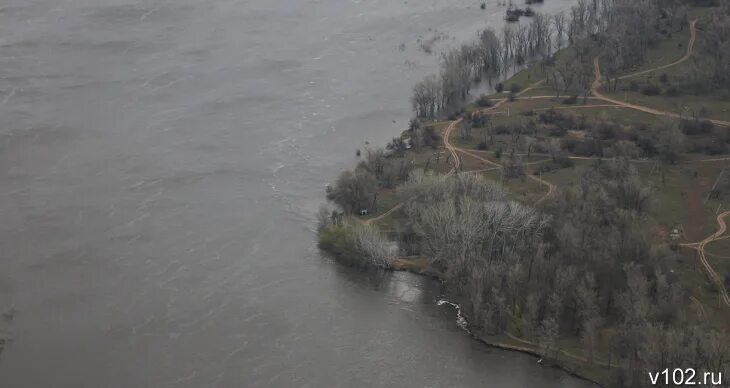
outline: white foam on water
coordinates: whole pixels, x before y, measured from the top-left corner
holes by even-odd
[[[457,313],[457,317],[456,322],[457,326],[466,331],[469,332],[467,320],[464,317],[461,312],[460,307],[458,304],[447,301],[447,300],[442,299],[438,300],[436,304],[439,306],[445,305],[446,304],[451,306],[455,309]]]

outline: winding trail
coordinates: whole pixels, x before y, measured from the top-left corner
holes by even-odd
[[[598,56],[593,61],[595,78],[591,87],[591,95],[588,99],[598,100],[610,103],[611,104],[595,104],[577,107],[586,108],[591,107],[611,107],[631,109],[658,116],[681,118],[679,114],[621,101],[606,97],[599,90],[602,85],[602,77]],[[454,130],[463,122],[463,118],[459,118],[450,123],[444,132],[443,141],[445,147],[451,155],[453,165],[447,176],[458,172],[462,165],[459,153],[465,154],[499,168],[504,168],[501,164],[494,162],[451,144],[450,137]],[[697,35],[696,25],[699,20],[695,19],[690,22],[690,37],[685,55],[679,59],[671,63],[621,76],[619,79],[627,79],[669,68],[682,63],[690,59],[693,53]],[[528,173],[529,178],[547,187],[547,192],[534,203],[539,204],[551,196],[558,189],[555,185],[537,176]],[[547,80],[543,79],[533,84],[516,95],[516,99],[522,100],[545,99],[553,99],[558,97],[545,95],[521,97],[526,93],[538,87]],[[509,100],[505,98],[496,101],[494,105],[477,111],[477,113],[488,114],[497,114],[496,109]],[[393,208],[378,217],[364,221],[367,224],[381,220],[400,208],[403,203],[399,203]],[[730,128],[730,122],[720,120],[701,118],[709,121],[718,126]],[[697,162],[705,162],[730,160],[730,157],[702,160]],[[560,107],[557,109],[572,109],[576,107]],[[702,253],[704,258],[704,247]],[[729,306],[730,302],[726,301]]]
[[[457,148],[453,146],[450,142],[450,136],[453,131],[464,119],[460,118],[451,123],[445,130],[444,133],[443,140],[445,148],[450,152],[453,161],[453,165],[447,176],[455,173],[459,170],[461,166],[461,162],[460,158],[457,153]]]
[[[699,19],[695,19],[690,22],[690,39],[687,46],[687,50],[684,56],[676,61],[669,64],[633,73],[619,77],[620,80],[628,79],[647,74],[672,67],[682,63],[688,60],[691,56],[693,52],[697,34],[696,29],[696,25]]]
[[[672,112],[660,110],[640,105],[633,104],[617,100],[603,95],[599,90],[602,85],[602,76],[599,61],[599,57],[595,57],[593,61],[595,79],[592,85],[591,90],[593,97],[623,107],[655,115],[681,119],[682,115]],[[689,59],[693,53],[696,37],[696,24],[697,20],[695,19],[690,24],[691,35],[686,54],[678,60],[669,64],[645,70],[635,73],[619,77],[619,79],[626,79],[678,65]],[[726,127],[730,127],[730,122],[726,121],[707,118],[701,118],[699,119],[709,121],[718,126]]]
[[[539,204],[552,195],[557,190],[557,186],[539,177],[532,174],[527,174],[528,178],[537,182],[543,185],[547,186],[547,192],[534,203]],[[454,148],[454,150],[470,156],[476,159],[495,166],[495,168],[501,169],[504,166],[502,165],[482,157],[469,151],[459,148]],[[526,165],[535,163],[525,163]]]
[[[699,259],[712,281],[719,289],[721,300],[726,306],[730,307],[730,297],[721,277],[707,260],[705,248],[709,243],[730,237],[724,235],[727,231],[726,217],[730,214],[729,210],[717,216],[718,230],[700,242],[680,245],[697,250]],[[599,89],[602,85],[602,78],[598,56],[593,61],[595,78],[591,87],[591,99],[603,101],[610,104],[596,104],[581,106],[577,108],[617,107],[631,109],[659,116],[682,118],[679,114],[660,110],[648,107],[624,102],[607,97],[601,93]],[[470,172],[486,171],[504,168],[501,164],[485,158],[471,151],[454,146],[449,139],[454,131],[463,121],[462,117],[449,123],[443,134],[443,140],[444,146],[451,155],[453,165],[447,175],[455,174],[463,167],[459,152],[495,167]],[[697,36],[696,27],[697,19],[690,22],[690,38],[685,55],[672,63],[618,77],[622,80],[628,79],[675,66],[688,60],[692,56]],[[528,173],[529,178],[547,187],[547,191],[535,204],[541,203],[557,191],[557,186],[539,177]],[[597,360],[591,360],[558,348],[559,353],[575,360],[600,366],[612,367],[609,363]],[[539,344],[517,337],[508,332],[504,334],[513,340],[532,347],[530,349],[513,346],[506,347],[530,352],[540,348]],[[516,95],[515,99],[521,100],[544,99],[553,99],[557,96],[537,96],[519,97],[525,93],[536,88],[546,80],[540,80]],[[476,113],[487,114],[499,114],[496,110],[509,99],[498,99],[492,107],[481,109]],[[403,206],[402,201],[388,211],[377,217],[364,221],[365,225],[375,222],[387,217]],[[697,308],[698,315],[702,318],[708,316],[704,306],[695,296],[690,296],[690,300]],[[730,122],[705,118],[717,126],[730,127]],[[693,161],[698,162],[728,161],[730,157],[722,157],[711,159]],[[571,157],[575,159],[603,159],[591,157]],[[560,107],[556,109],[574,109],[577,107]]]
[[[706,270],[712,281],[715,283],[719,290],[722,300],[726,306],[730,307],[730,297],[721,277],[714,269],[708,261],[705,252],[706,245],[714,241],[721,239],[721,236],[725,234],[727,230],[727,226],[724,218],[730,215],[730,211],[727,211],[717,216],[718,230],[713,234],[709,236],[698,244],[696,248],[698,252],[700,261]]]
[[[461,165],[461,162],[458,153],[462,153],[470,156],[476,159],[498,168],[504,168],[504,166],[496,162],[489,160],[467,150],[454,146],[450,141],[450,137],[453,131],[463,120],[461,117],[450,124],[444,132],[444,144],[446,148],[451,154],[454,159],[454,166],[449,174],[456,172]],[[537,182],[547,187],[547,192],[534,203],[539,204],[552,195],[556,191],[557,187],[551,183],[531,174],[527,174],[528,178]],[[492,114],[503,104],[509,100],[500,98],[493,106],[476,111],[482,114]],[[544,79],[534,83],[520,92],[516,96],[518,97],[538,87],[546,81]],[[519,98],[522,99],[535,99],[556,98],[553,96],[531,96]]]
[[[443,138],[444,146],[451,155],[453,165],[447,175],[451,175],[457,173],[461,167],[461,159],[458,153],[460,152],[475,158],[497,168],[503,168],[503,165],[481,157],[471,152],[455,146],[450,142],[451,135],[456,128],[463,122],[463,118],[458,118],[450,123],[444,131]],[[547,187],[547,192],[534,203],[538,204],[542,202],[552,195],[558,189],[555,185],[531,174],[526,174],[529,178]],[[361,221],[366,225],[371,225],[389,216],[402,207],[404,203],[400,202],[386,212],[376,217]],[[500,99],[491,107],[478,111],[480,113],[487,114],[491,114],[500,106],[509,100],[506,99]],[[540,86],[546,80],[540,80],[530,86],[516,95],[519,96]],[[527,99],[538,99],[555,98],[552,96],[532,96],[523,98]]]
[[[395,206],[384,213],[376,217],[364,220],[361,222],[365,225],[370,225],[375,222],[377,222],[389,216],[393,213],[395,212],[403,206],[403,202],[401,202],[395,205]]]
[[[700,242],[681,244],[682,246],[694,249],[698,252],[698,257],[701,263],[708,275],[711,281],[715,284],[719,291],[721,300],[726,306],[730,307],[730,297],[721,277],[714,269],[707,259],[705,248],[710,243],[728,238],[728,236],[723,236],[727,231],[727,225],[724,219],[730,215],[730,210],[720,214],[715,218],[718,225],[718,229],[717,231]]]

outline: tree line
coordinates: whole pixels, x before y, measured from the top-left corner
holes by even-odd
[[[509,71],[526,64],[529,59],[547,55],[552,52],[554,47],[563,45],[566,18],[561,14],[552,17],[536,13],[528,25],[513,25],[509,24],[504,27],[500,36],[492,29],[486,29],[480,32],[475,42],[464,44],[457,48],[453,48],[442,54],[441,68],[438,75],[430,75],[414,86],[411,101],[417,118],[432,120],[438,117],[451,115],[461,110],[473,85],[477,82],[484,81],[491,84]]]
[[[579,354],[597,366],[603,366],[611,377],[611,386],[634,387],[647,385],[646,372],[676,365],[730,372],[729,338],[727,332],[710,327],[687,302],[688,297],[671,267],[680,257],[669,245],[654,242],[652,236],[652,191],[643,185],[634,167],[626,160],[598,161],[582,175],[575,186],[561,192],[556,200],[540,210],[509,200],[501,186],[474,174],[441,176],[416,170],[399,190],[406,204],[407,224],[401,234],[402,246],[412,254],[430,257],[433,264],[445,273],[448,288],[460,301],[472,329],[492,334],[508,331],[539,344],[545,357],[555,360],[561,359],[562,338],[579,338]]]

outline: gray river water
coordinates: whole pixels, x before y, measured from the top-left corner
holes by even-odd
[[[537,366],[533,357],[495,350],[475,342],[457,327],[453,308],[435,305],[441,287],[432,281],[406,273],[380,274],[348,270],[321,256],[314,245],[314,215],[323,199],[323,188],[341,170],[355,164],[355,149],[367,142],[381,146],[404,127],[410,115],[408,97],[413,84],[436,69],[438,54],[426,55],[417,40],[446,35],[434,45],[435,52],[467,39],[489,23],[500,28],[503,10],[490,0],[484,12],[476,0],[60,0],[5,0],[0,3],[0,311],[15,310],[13,320],[0,320],[0,329],[11,331],[15,339],[0,356],[0,387],[121,387],[584,387],[588,385],[561,372]],[[543,10],[551,12],[569,7],[571,0],[548,0]]]

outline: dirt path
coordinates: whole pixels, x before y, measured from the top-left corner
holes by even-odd
[[[687,160],[682,163],[705,163],[725,161],[730,161],[730,156],[724,157],[703,159]],[[615,158],[604,157],[582,156],[568,156],[569,159],[578,160],[615,160]],[[650,159],[630,159],[627,161],[634,163],[653,163],[654,161]],[[550,154],[533,152],[530,154],[533,156],[541,156],[548,157]],[[523,156],[527,156],[527,153],[517,153],[517,155]],[[488,151],[470,151],[475,153],[486,152],[490,152]],[[537,162],[531,162],[534,163],[539,163]]]
[[[681,119],[682,115],[672,112],[664,111],[640,105],[625,102],[608,97],[604,95],[598,90],[601,85],[601,76],[598,58],[594,58],[594,69],[596,76],[596,81],[594,81],[592,92],[593,96],[601,100],[623,107],[659,116],[671,117],[672,118]],[[711,122],[715,125],[725,127],[730,127],[730,122],[707,118],[698,118],[701,120],[705,120]]]
[[[376,217],[364,220],[363,224],[367,225],[371,225],[372,223],[377,222],[389,216],[403,206],[402,202],[396,205],[392,208],[386,212]]]
[[[547,187],[547,192],[534,203],[539,204],[552,195],[558,189],[555,185],[537,176],[531,174],[527,174],[528,178],[537,182]],[[472,157],[478,160],[494,166],[498,169],[504,168],[502,167],[504,166],[500,164],[482,157],[464,149],[451,146],[453,148],[453,152],[459,152]],[[480,171],[490,171],[493,169],[485,169],[483,170],[477,170]],[[477,172],[475,171],[466,171],[469,172]]]
[[[623,107],[613,104],[591,104],[587,105],[568,106],[560,107],[556,107],[544,108],[534,109],[534,111],[543,111],[556,110],[560,110],[571,109],[569,110],[580,109],[601,108],[608,107],[621,108]]]
[[[552,195],[557,189],[555,185],[538,177],[531,174],[527,174],[528,178],[537,182],[547,187],[547,192],[534,203],[539,204]],[[453,151],[458,151],[482,161],[500,168],[504,167],[500,164],[489,160],[469,151],[459,148],[453,147],[446,136],[443,143],[449,143],[449,147],[452,147]],[[534,83],[515,95],[520,99],[540,99],[555,98],[555,96],[539,96],[519,97],[524,94],[538,87],[546,81],[544,79]],[[508,100],[504,99],[500,99],[496,104],[491,107],[477,111],[480,113],[487,114],[494,113],[495,110]],[[450,136],[450,131],[446,133]]]
[[[593,60],[595,78],[592,85],[591,92],[594,97],[604,101],[609,102],[627,108],[655,115],[676,118],[682,118],[682,116],[673,112],[664,111],[640,105],[628,103],[607,97],[600,92],[599,90],[602,85],[602,77],[598,56]],[[620,79],[628,78],[671,67],[684,62],[692,56],[696,35],[696,20],[693,20],[690,25],[691,33],[690,41],[688,45],[687,53],[683,57],[676,61],[669,64],[657,67],[621,77]],[[709,121],[718,126],[726,127],[730,127],[730,122],[706,118],[699,119]]]
[[[547,192],[540,198],[534,204],[539,204],[549,197],[556,191],[557,187],[553,184],[537,176],[531,174],[527,174],[528,178],[537,182],[547,187]],[[454,150],[470,156],[480,161],[487,163],[496,167],[497,168],[503,168],[503,165],[492,161],[482,157],[476,154],[461,148],[454,147]]]
[[[727,306],[730,307],[730,297],[727,290],[724,285],[722,277],[717,273],[707,260],[705,253],[705,249],[706,245],[720,238],[727,231],[727,227],[724,218],[730,215],[730,211],[727,211],[717,216],[718,229],[715,233],[704,240],[698,245],[697,249],[699,253],[700,260],[710,276],[716,284],[720,292],[722,299]]]
[[[687,161],[690,162],[709,162],[726,161],[730,160],[730,157],[723,157],[721,158],[702,159],[691,161]]]
[[[639,105],[624,102],[607,97],[598,91],[603,83],[598,56],[594,60],[594,70],[595,78],[591,90],[592,96],[587,98],[608,102],[611,104],[595,104],[589,107],[608,107],[627,108],[659,116],[682,118],[678,113],[663,111]],[[451,134],[464,119],[460,118],[451,122],[444,132],[444,146],[450,153],[453,160],[453,165],[448,175],[458,172],[461,167],[461,160],[458,154],[460,152],[497,167],[502,168],[501,164],[488,160],[466,150],[453,146],[450,141]],[[671,63],[619,77],[619,79],[626,79],[661,70],[678,65],[686,61],[692,56],[696,39],[696,27],[697,19],[690,22],[690,38],[685,55],[681,58]],[[540,203],[552,195],[557,189],[555,185],[539,177],[529,174],[529,178],[547,187],[547,191],[536,203]],[[534,96],[520,97],[526,93],[538,87],[546,81],[543,79],[533,84],[516,95],[517,99],[523,100],[540,99],[549,99],[558,98],[555,96]],[[488,114],[495,114],[497,108],[504,104],[509,99],[500,99],[491,107],[482,109],[476,112]],[[401,202],[393,208],[378,217],[364,221],[368,224],[381,220],[400,208],[402,204]],[[730,127],[730,122],[704,118],[717,126]],[[727,160],[723,158],[706,161],[716,161]],[[565,107],[567,109],[576,107]]]
[[[730,307],[730,297],[721,277],[714,269],[708,261],[705,252],[706,245],[714,241],[724,239],[723,235],[726,233],[727,229],[725,218],[730,215],[730,211],[726,211],[726,212],[719,214],[716,219],[718,226],[718,230],[714,233],[698,243],[682,244],[683,246],[692,248],[697,250],[699,259],[702,265],[710,278],[717,287],[720,293],[720,297],[724,304]]]
[[[458,154],[460,152],[473,157],[497,168],[504,168],[501,164],[489,160],[481,157],[466,150],[454,146],[450,141],[451,134],[464,119],[460,118],[451,122],[444,131],[443,138],[444,145],[451,155],[453,165],[447,175],[455,174],[461,167],[461,159]],[[528,174],[529,178],[547,186],[547,192],[539,199],[535,203],[540,203],[546,199],[556,191],[556,186],[538,177]],[[402,201],[386,212],[376,217],[362,221],[366,225],[370,225],[379,221],[387,217],[402,207]],[[478,111],[482,113],[492,113],[508,99],[501,99],[496,102],[494,106]],[[519,96],[540,86],[546,80],[540,80],[516,95]],[[528,99],[549,98],[554,98],[551,96],[532,96],[534,97],[524,97]]]
[[[459,157],[455,147],[450,143],[450,136],[454,129],[463,121],[460,117],[459,119],[454,121],[448,126],[444,132],[443,139],[444,145],[446,149],[450,152],[453,162],[452,168],[447,175],[453,174],[457,172],[461,166],[461,161]]]
[[[650,73],[658,71],[672,67],[682,63],[688,60],[692,55],[696,39],[696,24],[699,19],[695,19],[690,22],[690,39],[687,46],[687,50],[684,56],[676,61],[665,65],[649,69],[626,75],[619,77],[621,80],[633,78],[639,76]]]
[[[548,190],[544,195],[535,202],[536,205],[541,203],[555,193],[557,189],[557,186],[545,180],[540,177],[533,175],[529,174],[531,175],[528,175],[530,179],[534,180],[546,186],[547,186]]]

